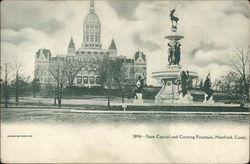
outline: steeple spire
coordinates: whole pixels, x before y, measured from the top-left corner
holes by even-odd
[[[94,0],[90,0],[90,7],[89,11],[91,12],[95,12],[94,7]]]
[[[72,37],[71,37],[68,47],[69,48],[75,48],[75,45]]]
[[[75,55],[75,45],[72,37],[71,37],[68,47],[68,55]]]

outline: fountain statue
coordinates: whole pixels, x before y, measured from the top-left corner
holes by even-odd
[[[176,11],[176,8],[170,11],[170,18],[172,25],[171,30],[172,34],[165,37],[169,41],[167,45],[168,47],[168,63],[167,68],[157,72],[152,72],[152,77],[160,81],[162,85],[162,87],[158,94],[155,97],[155,102],[158,103],[190,103],[194,100],[193,99],[189,90],[191,84],[193,79],[198,78],[198,76],[196,72],[182,70],[181,63],[180,65],[181,57],[181,45],[180,40],[184,38],[184,36],[178,35],[177,32],[177,24],[179,20],[180,19],[173,15]]]
[[[135,97],[134,98],[134,103],[143,103],[142,95],[143,91],[143,86],[145,79],[146,81],[146,76],[143,74],[141,77],[139,74],[138,79],[136,83],[136,90],[135,88],[133,92]]]
[[[213,96],[212,97],[213,93],[213,90],[211,88],[212,85],[211,84],[210,73],[209,73],[206,78],[205,82],[204,83],[203,89],[205,93],[205,95],[203,103],[207,103],[212,104],[214,103]]]

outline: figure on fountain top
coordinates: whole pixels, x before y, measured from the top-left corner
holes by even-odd
[[[174,35],[171,35],[164,37],[171,41],[178,41],[184,38],[184,37],[180,35],[176,35],[177,30],[177,26],[179,19],[178,17],[174,16],[175,10],[176,12],[176,6],[174,9],[170,11],[170,15],[169,16],[172,24],[171,29],[172,32],[174,32]]]
[[[172,30],[174,32],[178,31],[177,30],[177,26],[179,18],[175,16],[174,15],[174,14],[176,10],[176,6],[174,9],[170,11],[170,19],[172,23],[171,31]],[[175,25],[174,23],[175,21]]]

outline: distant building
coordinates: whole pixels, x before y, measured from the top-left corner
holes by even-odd
[[[35,78],[38,78],[41,84],[45,84],[49,82],[50,79],[49,78],[50,74],[49,76],[49,64],[52,58],[52,54],[51,54],[50,50],[46,49],[40,49],[36,52],[35,59],[35,68],[34,75],[35,73]]]
[[[35,78],[38,78],[43,86],[51,81],[51,77],[49,73],[49,65],[63,57],[64,58],[71,58],[86,62],[94,62],[99,60],[101,61],[106,56],[111,59],[122,59],[126,68],[127,77],[136,81],[138,75],[145,74],[146,76],[146,57],[144,53],[140,51],[136,52],[133,59],[129,59],[124,56],[118,56],[117,48],[114,39],[112,39],[110,45],[107,50],[102,48],[101,37],[101,23],[95,11],[94,6],[94,1],[90,0],[90,7],[89,12],[85,18],[83,24],[83,41],[80,48],[77,51],[72,36],[68,44],[67,54],[61,55],[57,55],[56,57],[52,57],[50,50],[46,49],[40,49],[36,52],[35,61]],[[98,74],[94,66],[90,66],[83,69],[79,72],[74,80],[73,85],[78,86],[83,86],[87,87],[96,86],[100,86]]]

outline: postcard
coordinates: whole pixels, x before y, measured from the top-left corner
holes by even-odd
[[[219,1],[203,0],[192,1],[148,0],[47,0],[29,1],[5,0],[1,3],[1,163],[8,163],[249,163],[249,98],[250,68],[249,22],[250,17],[249,2],[245,0],[223,0]]]

